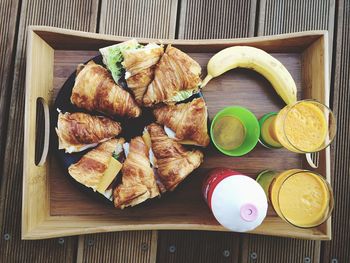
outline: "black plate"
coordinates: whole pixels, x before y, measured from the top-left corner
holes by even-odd
[[[50,115],[51,117],[52,145],[56,155],[63,167],[66,174],[79,188],[96,197],[105,201],[109,201],[105,197],[89,188],[84,186],[73,179],[68,172],[68,167],[73,164],[79,161],[81,157],[91,149],[76,153],[67,153],[63,150],[58,150],[58,137],[55,131],[55,127],[57,127],[58,113],[57,109],[61,110],[63,113],[67,112],[71,113],[76,112],[85,112],[94,115],[105,116],[99,112],[90,112],[77,107],[71,103],[70,99],[76,76],[76,71],[74,71],[66,81],[58,93],[54,104],[54,108],[51,111]],[[121,122],[122,126],[122,133],[119,135],[124,138],[129,142],[131,138],[142,135],[145,126],[155,121],[155,119],[150,108],[142,107],[142,114],[139,118],[132,119],[116,117],[111,119]],[[93,60],[97,64],[104,66],[101,54],[89,60]],[[202,93],[198,93],[179,103],[185,103],[191,101],[195,98],[203,97]],[[126,83],[124,79],[122,79],[119,84],[124,88],[126,87]]]

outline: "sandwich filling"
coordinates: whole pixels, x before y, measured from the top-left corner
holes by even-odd
[[[131,40],[103,48],[99,50],[103,57],[103,62],[107,67],[111,73],[114,80],[117,84],[123,73],[123,67],[122,63],[123,61],[123,57],[122,52],[126,50],[135,49],[142,47],[143,46],[139,45],[136,39],[131,39]]]

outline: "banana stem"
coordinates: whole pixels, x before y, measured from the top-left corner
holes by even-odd
[[[209,81],[213,78],[212,76],[208,74],[202,82],[200,86],[200,88],[202,88],[206,86]]]

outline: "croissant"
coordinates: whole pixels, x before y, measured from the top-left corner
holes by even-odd
[[[123,209],[124,207],[136,205],[143,202],[149,198],[152,198],[159,195],[159,191],[155,179],[153,170],[150,165],[149,154],[149,150],[142,138],[143,137],[136,137],[130,140],[129,152],[123,166],[122,171],[123,176],[122,179],[122,183],[114,189],[114,203],[115,207]]]
[[[190,151],[185,149],[183,146],[167,136],[162,127],[157,124],[153,123],[148,126],[147,128],[151,138],[152,149],[156,159],[157,167],[157,171],[158,175],[166,189],[170,191],[174,190],[178,184],[184,180],[193,170],[199,167],[203,160],[203,153],[198,150],[194,150]]]
[[[96,146],[97,144],[112,138],[118,135],[121,131],[121,127],[119,123],[104,117],[99,117],[84,113],[69,113],[67,112],[63,114],[59,113],[58,117],[57,128],[55,129],[59,139],[59,149],[65,149],[65,151],[69,153],[82,151],[88,148]]]
[[[122,64],[126,71],[125,76],[126,79],[139,73],[145,69],[149,68],[156,64],[164,53],[163,46],[160,46],[154,43],[151,43],[142,48],[132,49],[127,49],[122,51],[123,59]]]
[[[201,68],[199,64],[186,54],[178,49],[168,45],[167,49],[156,66],[154,79],[148,87],[143,99],[144,105],[151,106],[160,102],[163,102],[170,105],[176,101],[175,96],[180,92],[186,90],[190,90],[194,93],[199,90],[199,85],[201,82],[200,76],[201,72]]]
[[[207,130],[207,109],[203,98],[198,98],[186,103],[180,103],[182,104],[164,106],[153,110],[153,112],[157,122],[162,125],[165,125],[170,128],[174,131],[176,136],[174,139],[179,141],[184,140],[191,140],[195,144],[201,146],[207,146],[210,141]]]
[[[107,69],[91,61],[82,68],[76,77],[75,84],[72,91],[71,100],[72,103],[81,108],[91,111],[95,110],[112,116],[117,115],[123,117],[123,116],[132,117],[137,117],[141,114],[141,110],[134,100],[130,93],[129,93],[116,84]]]
[[[87,153],[76,163],[69,166],[68,171],[71,176],[77,181],[85,186],[92,187],[95,191],[106,170],[112,157],[112,153],[119,147],[124,143],[124,138],[119,139],[112,139],[102,143]]]
[[[133,93],[135,97],[136,102],[140,105],[142,105],[142,101],[143,97],[148,85],[150,84],[153,79],[154,75],[154,67],[144,69],[137,74],[130,77],[126,80],[128,88],[130,88]]]

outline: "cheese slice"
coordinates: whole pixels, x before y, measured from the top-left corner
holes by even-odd
[[[164,124],[164,129],[165,133],[169,136],[168,137],[173,139],[177,141],[178,143],[186,145],[198,145],[198,143],[192,140],[187,139],[181,140],[180,141],[177,137],[176,139],[176,133],[171,129],[165,125]]]
[[[192,140],[181,140],[177,142],[181,143],[179,144],[190,145],[198,145],[198,143]]]
[[[104,194],[108,187],[110,185],[121,169],[122,168],[122,164],[119,161],[112,157],[110,160],[108,167],[103,176],[97,188],[97,191],[102,194]]]

